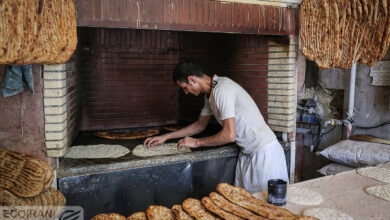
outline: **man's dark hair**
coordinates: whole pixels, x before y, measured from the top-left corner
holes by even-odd
[[[176,65],[176,66],[173,72],[173,82],[176,84],[177,81],[188,83],[188,76],[191,76],[202,77],[204,73],[202,69],[199,64],[191,62],[183,61]]]

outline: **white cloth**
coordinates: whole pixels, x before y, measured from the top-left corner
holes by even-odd
[[[276,140],[266,146],[261,148],[257,151],[249,155],[240,152],[237,164],[235,176],[235,180],[234,185],[244,188],[252,194],[266,190],[268,189],[267,184],[269,179],[282,179],[288,182],[288,176],[285,157],[284,151],[279,142]]]
[[[273,132],[265,122],[256,104],[249,94],[239,85],[227,77],[219,77],[214,74],[212,85],[213,87],[209,98],[205,94],[205,102],[200,114],[204,116],[213,115],[222,126],[222,121],[228,118],[235,118],[236,130],[236,144],[241,147],[241,151],[246,154],[250,154],[256,151],[260,148],[266,146],[275,140],[277,140],[275,135]]]

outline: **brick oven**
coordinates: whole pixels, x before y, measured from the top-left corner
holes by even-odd
[[[14,98],[18,103],[7,102],[7,106],[1,105],[0,111],[13,117],[15,124],[0,123],[0,143],[6,148],[34,154],[49,161],[57,170],[59,176],[65,178],[59,183],[65,190],[74,179],[87,173],[82,181],[77,178],[77,182],[84,182],[84,186],[96,181],[115,179],[119,182],[124,181],[109,175],[93,179],[90,174],[102,172],[104,162],[99,162],[88,168],[88,172],[80,171],[68,164],[69,161],[54,158],[61,158],[69,147],[79,142],[80,137],[93,131],[111,129],[126,129],[159,126],[196,120],[203,103],[201,97],[187,97],[173,84],[171,75],[174,67],[182,59],[198,61],[207,73],[230,77],[242,86],[253,97],[266,121],[275,132],[288,150],[287,159],[291,163],[290,173],[292,181],[294,176],[295,150],[295,123],[297,92],[297,44],[296,28],[298,11],[290,1],[275,3],[271,1],[259,1],[255,4],[236,3],[207,0],[78,0],[77,4],[78,44],[77,49],[68,63],[60,65],[33,66],[37,94],[22,94]],[[215,156],[228,155],[224,164],[235,164],[232,151],[226,150],[222,152],[214,152]],[[127,162],[114,163],[110,161],[110,170],[122,170]],[[179,172],[198,165],[186,162],[179,166]],[[21,131],[31,138],[27,139],[32,147],[28,149],[24,140],[20,135]],[[30,122],[32,117],[37,121],[33,127],[20,122]],[[101,205],[99,209],[112,210],[106,205]],[[36,108],[27,113],[26,107]],[[71,198],[73,193],[63,193]],[[160,172],[151,168],[151,173]],[[6,130],[12,126],[15,131]],[[138,169],[142,165],[133,165]],[[70,199],[75,204],[79,201]],[[136,180],[147,178],[142,176]],[[4,117],[0,122],[6,122]]]
[[[196,117],[202,104],[199,98],[184,99],[182,94],[171,81],[171,74],[174,67],[181,59],[198,61],[208,73],[228,76],[240,84],[251,94],[269,125],[275,132],[293,133],[295,125],[297,44],[295,34],[296,29],[297,9],[250,4],[230,3],[215,1],[193,1],[189,0],[171,1],[132,1],[118,0],[106,1],[77,1],[78,32],[79,44],[71,62],[64,65],[52,66],[48,65],[43,67],[46,155],[55,157],[62,156],[79,130],[92,130],[137,127],[158,126]]]

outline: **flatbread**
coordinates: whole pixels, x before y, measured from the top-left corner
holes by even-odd
[[[323,198],[320,193],[314,191],[306,188],[298,187],[294,187],[290,186],[287,190],[287,200],[288,202],[300,205],[318,205],[322,203],[323,199]]]
[[[226,211],[227,211],[241,217],[246,219],[257,220],[265,220],[267,219],[256,215],[248,210],[240,206],[230,202],[221,195],[217,193],[213,192],[212,191],[209,195],[209,196],[214,203],[218,206]]]
[[[127,217],[127,220],[147,220],[146,213],[142,211],[140,212],[133,213],[132,215],[131,215]]]
[[[323,198],[321,194],[312,190],[306,188],[289,186],[287,189],[287,202],[292,203],[300,205],[318,205],[322,203],[323,202]],[[260,192],[253,194],[253,196],[263,201],[267,201],[268,199],[268,195],[267,191],[262,191],[264,192]]]
[[[36,158],[20,153],[9,151],[0,147],[0,187],[9,191],[18,196],[23,197],[32,197],[37,195],[44,189],[47,184],[48,180],[48,172],[52,172],[51,168],[46,164],[42,161]]]
[[[325,55],[325,50],[329,45],[328,33],[330,26],[329,24],[330,12],[329,0],[303,0],[301,4],[300,13],[300,18],[299,22],[300,26],[300,36],[302,49],[302,53],[309,59],[314,61],[321,58]]]
[[[305,210],[304,209],[303,215],[306,216],[310,216],[315,217],[322,220],[353,220],[353,218],[347,214],[337,210],[328,208],[309,208]]]
[[[44,184],[43,191],[49,188],[51,185],[54,179],[54,172],[50,165],[45,162],[27,154],[23,154],[23,156],[27,159],[34,160],[38,163],[39,163],[42,168],[44,169],[45,175],[44,180]]]
[[[173,205],[171,209],[174,213],[177,220],[193,220],[194,218],[189,215],[189,214],[185,212],[181,205],[177,204],[175,205]]]
[[[52,213],[56,216],[58,216],[61,212],[66,203],[66,199],[62,193],[58,190],[52,187],[51,187],[47,190],[42,192],[38,195],[34,197],[29,198],[25,198],[24,201],[27,202],[27,205],[38,211],[40,208],[43,212],[44,213],[48,213],[48,212]]]
[[[109,213],[107,214],[99,214],[95,216],[92,218],[90,219],[93,220],[125,220],[127,219],[123,216],[119,214],[113,213]]]
[[[142,145],[142,144],[137,146],[132,150],[132,154],[136,156],[143,157],[157,156],[174,154],[185,153],[191,152],[190,148],[186,147],[181,147],[179,152],[177,148],[177,143],[167,143],[165,144],[159,145],[148,148],[147,147],[146,145]]]
[[[62,11],[64,18],[65,35],[66,45],[64,49],[63,47],[62,53],[54,60],[52,64],[61,64],[67,62],[75,50],[77,46],[78,41],[77,36],[77,30],[76,13],[75,0],[63,0],[66,7],[63,7],[63,11]]]
[[[0,206],[8,206],[12,207],[17,206],[27,206],[28,204],[27,202],[22,199],[22,198],[15,195],[7,190],[0,188]]]
[[[95,132],[94,134],[95,136],[104,138],[109,139],[135,139],[149,137],[159,133],[159,129],[157,128],[151,128],[149,129],[140,131],[128,132]]]
[[[372,186],[365,189],[364,190],[366,193],[374,196],[385,200],[390,201],[390,184],[386,184],[388,185],[382,185]]]
[[[183,127],[180,125],[171,125],[163,127],[165,130],[170,131],[175,131]]]
[[[202,205],[200,200],[192,198],[189,198],[185,200],[182,205],[185,211],[189,214],[194,217],[198,220],[209,220],[220,219],[220,218],[215,216],[212,214]]]
[[[293,220],[321,220],[317,218],[316,217],[308,216],[307,216],[297,216],[292,219]]]
[[[374,167],[369,167],[365,168],[357,169],[356,172],[361,175],[364,176],[378,180],[383,182],[390,183],[390,169]]]
[[[150,220],[175,220],[175,218],[171,210],[163,206],[151,205],[153,206],[149,206],[146,211],[147,218]]]
[[[219,192],[226,198],[230,201],[257,214],[265,218],[274,219],[290,219],[296,217],[296,215],[286,209],[272,205],[266,203],[258,199],[250,194],[249,192],[242,188],[230,185],[226,183],[221,183],[217,185],[217,191]]]
[[[25,25],[24,20],[24,16],[25,12],[23,8],[27,1],[16,0],[8,0],[4,1],[1,1],[0,8],[0,18],[1,22],[0,27],[0,64],[6,64],[11,63],[23,57],[24,55],[22,50],[24,42],[24,34],[23,29]]]
[[[319,67],[327,69],[328,68],[334,67],[334,64],[337,63],[340,58],[341,52],[339,48],[340,37],[339,18],[339,12],[338,5],[336,1],[337,0],[329,0],[329,15],[328,26],[329,24],[328,30],[325,34],[325,38],[327,39],[328,43],[328,45],[324,48],[325,52],[324,56],[316,60],[316,63]]]
[[[86,158],[117,158],[125,155],[129,153],[131,151],[125,147],[121,145],[112,145],[100,144],[98,145],[82,145],[74,146],[68,149],[68,151],[65,155],[64,157],[67,158],[79,159]]]
[[[224,219],[235,220],[243,220],[243,218],[241,218],[235,215],[230,213],[215,205],[215,203],[208,197],[203,197],[201,201],[203,206],[208,210]]]

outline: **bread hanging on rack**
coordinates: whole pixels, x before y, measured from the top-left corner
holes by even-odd
[[[75,0],[3,0],[0,6],[0,64],[24,65],[33,63],[40,64],[56,64],[65,63],[71,56],[76,49],[77,41],[77,34]]]
[[[305,1],[302,1],[300,12],[300,35],[302,46],[302,52],[308,59],[312,60],[316,60],[322,58],[325,54],[325,48],[328,47],[328,39],[326,39],[326,35],[328,31],[329,25],[329,5],[327,0],[309,0]]]
[[[300,30],[301,48],[304,55],[309,59],[315,61],[318,66],[325,69],[334,67],[345,68],[351,68],[354,62],[359,62],[371,66],[373,66],[385,56],[390,44],[390,18],[389,14],[390,8],[390,0],[325,0],[321,1],[303,0],[300,11]],[[322,16],[319,16],[320,12],[317,12],[322,8]]]

